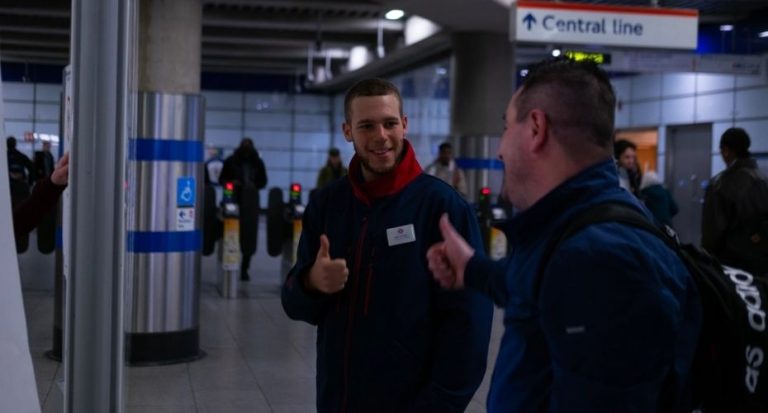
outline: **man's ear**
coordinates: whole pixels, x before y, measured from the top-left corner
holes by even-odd
[[[529,126],[531,135],[530,146],[531,152],[539,152],[544,149],[549,139],[549,125],[546,113],[539,109],[532,109],[528,115]]]
[[[403,115],[401,118],[403,129],[404,135],[407,131],[408,119],[406,115]]]
[[[348,142],[352,142],[352,138],[351,127],[347,122],[343,122],[342,125],[342,129],[344,136],[345,140]]]

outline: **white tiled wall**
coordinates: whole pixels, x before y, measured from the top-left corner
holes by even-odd
[[[767,73],[758,76],[744,76],[695,73],[668,73],[664,74],[650,74],[617,78],[612,81],[620,104],[616,112],[616,128],[658,127],[659,133],[658,167],[663,169],[665,154],[664,132],[667,126],[701,123],[713,123],[712,134],[710,142],[702,143],[712,147],[712,174],[720,172],[724,167],[719,151],[719,138],[726,129],[734,126],[744,128],[752,137],[752,152],[768,152],[768,77]],[[664,171],[659,170],[660,176],[664,177]]]
[[[224,149],[225,156],[230,155],[244,136],[252,138],[265,163],[268,177],[268,188],[280,187],[287,191],[291,182],[299,182],[304,188],[304,200],[315,185],[317,172],[325,163],[328,149],[333,146],[340,148],[343,162],[348,162],[354,153],[353,145],[344,140],[341,125],[344,120],[343,107],[343,95],[332,96],[308,94],[269,93],[206,90],[201,92],[206,101],[205,128],[205,145]],[[6,133],[16,135],[19,140],[19,149],[32,155],[32,147],[26,148],[22,138],[25,131],[32,131],[58,134],[59,96],[62,89],[61,85],[5,82],[3,88]],[[437,151],[437,145],[449,137],[449,99],[439,99],[429,95],[404,98],[404,108],[413,126],[407,135],[417,152],[417,157],[424,166],[431,162]],[[424,84],[416,90],[433,93],[434,67],[430,66],[392,78],[394,84],[402,86],[403,80],[410,77]],[[267,196],[266,190],[261,193],[262,206],[266,208]]]

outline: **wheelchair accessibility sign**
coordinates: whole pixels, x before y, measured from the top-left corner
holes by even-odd
[[[194,178],[188,177],[179,177],[177,180],[177,185],[176,189],[177,197],[177,207],[194,207],[195,203],[195,182]]]

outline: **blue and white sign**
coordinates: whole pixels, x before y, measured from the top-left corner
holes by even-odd
[[[195,230],[195,208],[177,208],[176,217],[176,231],[191,231]]]
[[[514,37],[510,40],[522,42],[647,47],[663,49],[695,49],[697,45],[698,23],[698,11],[694,9],[674,9],[593,4],[531,1],[521,0],[511,10],[512,15],[510,35]]]
[[[193,207],[195,203],[195,179],[191,177],[179,177],[177,180],[177,185],[176,190],[177,198],[177,207]]]

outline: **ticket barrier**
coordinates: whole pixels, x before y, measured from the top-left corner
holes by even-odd
[[[218,286],[221,296],[225,298],[237,298],[238,281],[240,276],[240,266],[242,258],[240,244],[240,213],[239,206],[233,199],[233,183],[225,183],[224,196],[221,205],[220,212],[223,223],[223,233],[219,243],[218,254],[219,269],[218,272]]]
[[[269,255],[275,257],[282,255],[281,272],[284,277],[295,263],[298,244],[302,230],[302,219],[305,207],[301,201],[301,184],[293,183],[290,188],[289,199],[286,204],[283,200],[283,194],[281,188],[272,188],[269,193],[267,217],[267,250]]]
[[[505,257],[508,253],[508,244],[505,234],[496,226],[506,219],[506,213],[503,208],[492,205],[490,200],[491,196],[491,192],[489,188],[483,187],[480,192],[476,211],[486,252],[490,258],[497,260]]]

